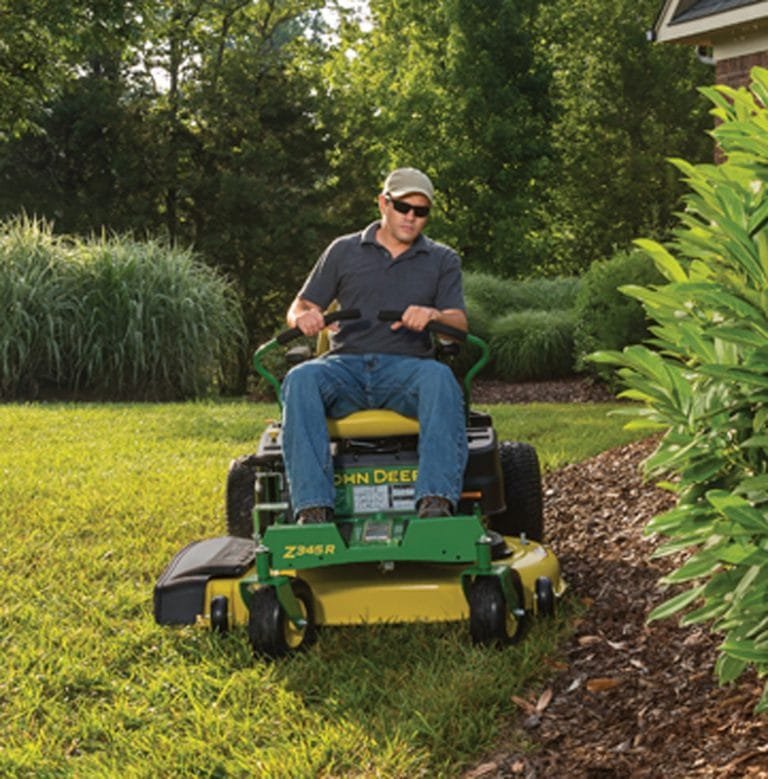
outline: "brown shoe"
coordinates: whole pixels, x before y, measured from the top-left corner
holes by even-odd
[[[452,515],[452,504],[445,498],[438,496],[426,496],[419,501],[418,508],[418,515],[420,518],[443,517]]]
[[[332,521],[333,515],[332,509],[322,506],[317,507],[309,507],[299,512],[296,524],[303,525],[325,523]]]

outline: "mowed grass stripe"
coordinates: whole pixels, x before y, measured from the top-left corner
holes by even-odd
[[[324,630],[312,652],[270,665],[253,659],[244,630],[221,638],[195,628],[169,629],[154,624],[151,593],[157,577],[174,554],[190,541],[223,533],[224,480],[229,459],[252,450],[266,419],[276,415],[276,406],[228,403],[0,406],[0,525],[3,596],[0,611],[0,647],[4,668],[0,681],[0,775],[50,777],[266,776],[451,776],[493,744],[501,731],[525,749],[526,736],[508,730],[517,708],[510,698],[541,687],[566,633],[569,607],[555,622],[535,625],[522,644],[499,652],[471,647],[466,625],[369,626]],[[565,428],[573,430],[573,451],[580,451],[589,419],[601,430],[602,445],[625,439],[618,420],[605,421],[606,406],[572,407],[571,425],[558,424],[553,456],[561,462],[569,448]],[[543,462],[550,461],[546,431],[552,426],[553,406],[532,410],[527,407],[496,407],[502,436],[525,440],[528,429],[537,435]]]

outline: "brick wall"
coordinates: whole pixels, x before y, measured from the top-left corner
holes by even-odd
[[[735,88],[748,85],[750,81],[750,72],[752,67],[757,66],[768,67],[768,50],[716,61],[716,83],[725,85]],[[724,156],[721,150],[716,144],[713,151],[714,162],[718,164],[724,160]],[[715,124],[720,124],[718,119]]]
[[[746,86],[749,82],[750,69],[755,66],[768,67],[768,50],[716,61],[716,83],[733,87]]]

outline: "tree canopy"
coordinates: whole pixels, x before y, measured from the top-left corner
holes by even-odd
[[[60,232],[86,234],[105,230],[160,237],[195,249],[237,281],[254,341],[272,331],[304,274],[332,235],[357,229],[376,216],[375,194],[388,169],[401,165],[418,165],[432,176],[439,191],[429,234],[456,246],[470,269],[521,279],[534,274],[577,273],[642,234],[664,237],[681,191],[674,172],[663,160],[672,153],[705,160],[712,152],[703,129],[709,121],[695,88],[713,78],[688,49],[652,46],[643,39],[655,11],[655,0],[374,0],[355,6],[310,0],[103,0],[96,2],[52,0],[0,0],[0,85],[5,93],[0,118],[0,218],[25,212],[51,220]],[[331,28],[328,10],[335,10],[338,24]]]

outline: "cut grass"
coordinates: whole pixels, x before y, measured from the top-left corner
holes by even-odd
[[[581,461],[613,447],[625,444],[640,437],[636,431],[623,430],[631,406],[626,403],[591,403],[577,404],[533,403],[517,405],[502,404],[487,406],[494,420],[494,426],[500,439],[525,441],[536,447],[543,470],[548,471],[557,469],[569,463]]]
[[[230,458],[253,450],[264,419],[276,415],[275,406],[203,403],[162,405],[0,405],[0,529],[4,596],[0,608],[0,648],[4,661],[0,689],[0,775],[54,777],[450,776],[493,745],[502,728],[516,748],[527,748],[525,735],[508,729],[516,708],[510,698],[540,687],[567,631],[568,605],[554,622],[536,623],[522,643],[499,652],[473,648],[465,624],[372,626],[325,630],[311,652],[270,665],[253,659],[243,629],[222,638],[195,628],[167,629],[154,624],[151,593],[156,578],[175,553],[190,541],[223,533],[224,478]],[[502,436],[535,441],[546,467],[583,457],[582,439],[606,447],[626,440],[619,421],[604,419],[606,406],[494,407]]]

